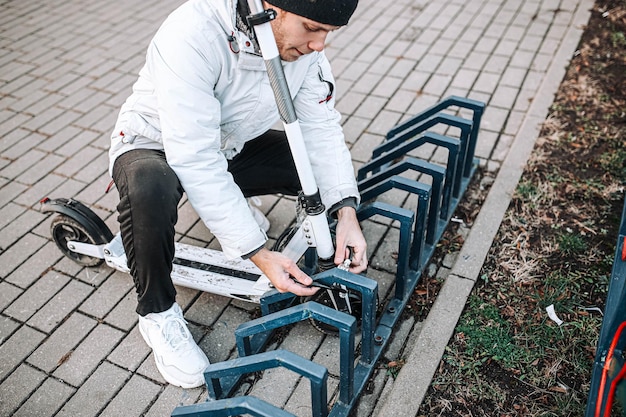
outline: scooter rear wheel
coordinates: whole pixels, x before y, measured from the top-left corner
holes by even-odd
[[[58,214],[52,221],[50,228],[52,237],[57,246],[66,257],[75,262],[81,265],[89,267],[95,267],[103,264],[103,259],[77,253],[68,248],[68,242],[73,241],[91,244],[96,244],[96,238],[90,235],[85,227],[75,220],[63,214]]]

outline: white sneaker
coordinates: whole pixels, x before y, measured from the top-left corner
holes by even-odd
[[[175,302],[170,309],[161,313],[151,313],[143,317],[139,316],[139,330],[147,344],[152,348],[157,368],[168,383],[185,388],[195,388],[204,384],[204,371],[209,364],[208,358],[195,342],[188,329],[179,305]]]
[[[248,205],[257,223],[261,228],[264,232],[268,232],[270,228],[270,222],[264,214],[259,208],[262,204],[262,203],[259,197],[254,196],[247,199]]]

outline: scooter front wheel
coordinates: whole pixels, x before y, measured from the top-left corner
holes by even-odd
[[[320,289],[315,295],[308,297],[301,297],[301,302],[313,301],[323,305],[354,316],[360,325],[362,310],[362,304],[361,295],[354,291],[347,289],[342,289],[338,288]],[[335,336],[339,334],[338,329],[312,318],[309,319],[315,329],[325,334]]]
[[[103,259],[74,252],[68,246],[68,242],[73,241],[95,245],[97,238],[91,235],[85,227],[75,220],[63,214],[58,214],[52,221],[50,228],[52,237],[57,246],[66,257],[81,265],[89,267],[95,267],[103,264]]]

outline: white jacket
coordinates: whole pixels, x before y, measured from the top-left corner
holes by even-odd
[[[237,154],[246,142],[269,130],[278,120],[278,113],[263,59],[246,46],[247,37],[235,28],[235,0],[190,0],[171,14],[162,25],[149,45],[145,63],[133,88],[133,92],[122,107],[112,137],[110,152],[110,170],[117,156],[131,149],[144,148],[164,150],[169,164],[176,173],[193,207],[212,233],[217,237],[226,256],[233,258],[249,253],[264,244],[268,238],[255,221],[240,190],[227,170],[227,160]],[[334,97],[326,101],[330,91],[327,81],[334,83],[329,63],[323,53],[312,52],[294,62],[284,63],[284,70],[300,123],[317,184],[327,209],[348,196],[359,197],[350,154],[345,143],[338,112],[334,108]],[[234,35],[233,45],[227,39]]]

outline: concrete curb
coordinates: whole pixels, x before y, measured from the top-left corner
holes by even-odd
[[[594,4],[592,0],[583,0],[574,16],[574,20],[556,53],[548,71],[539,89],[542,95],[535,97],[515,139],[455,263],[418,335],[413,348],[407,355],[406,361],[378,412],[378,416],[415,417],[425,396],[448,343],[475,283],[519,181],[532,151],[555,95],[565,74],[571,58],[580,40],[584,27],[588,21]]]

